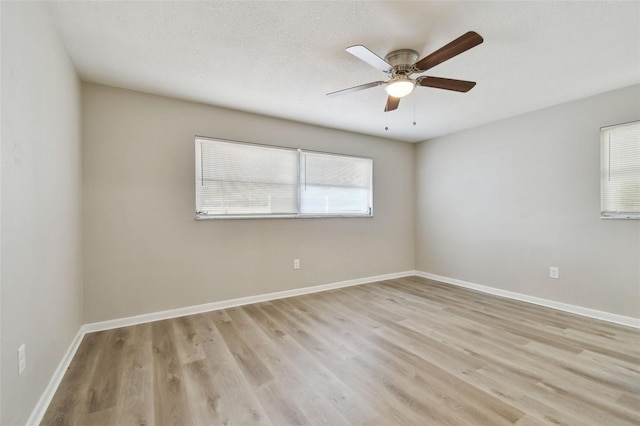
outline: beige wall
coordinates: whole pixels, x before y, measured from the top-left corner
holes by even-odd
[[[640,220],[599,220],[599,127],[640,119],[640,85],[627,88],[556,106],[421,143],[417,146],[417,216],[416,265],[418,270],[483,285],[632,317],[640,318]],[[560,267],[560,280],[548,279],[549,265]]]
[[[1,292],[1,355],[2,426],[24,424],[82,323],[81,244],[80,197],[81,193],[80,128],[80,85],[72,66],[42,4],[1,2],[2,52],[2,159],[1,182],[2,189]],[[20,377],[17,370],[17,347],[26,343],[27,369]]]
[[[83,84],[84,261],[85,323],[271,292],[414,269],[414,145],[307,125],[93,84]],[[374,157],[374,218],[219,220],[194,221],[194,135],[198,135]],[[291,266],[294,258],[300,258],[302,268],[295,272]]]

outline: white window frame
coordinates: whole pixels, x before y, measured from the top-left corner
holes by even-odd
[[[308,150],[271,145],[261,144],[200,136],[195,136],[195,173],[196,197],[195,204],[196,220],[223,219],[247,219],[300,218],[364,218],[373,217],[373,159],[368,157]],[[296,213],[259,213],[237,214],[215,214],[198,211],[199,207],[198,193],[198,185],[202,183],[202,143],[208,141],[241,145],[292,151],[296,151],[298,158],[297,190],[296,209]],[[369,205],[367,211],[363,213],[320,213],[316,212],[312,213],[303,213],[301,207],[301,193],[304,183],[303,181],[304,177],[300,175],[301,165],[300,159],[305,154],[333,156],[370,161],[370,172],[368,194]]]
[[[631,122],[611,126],[601,127],[600,132],[601,176],[601,219],[640,219],[640,120]],[[611,137],[617,131],[619,135],[621,130],[629,130],[625,136],[618,136],[617,158],[622,159],[616,164],[615,158],[613,165],[611,159],[614,146]],[[612,197],[622,197],[621,192],[628,192],[625,196],[630,198],[621,203],[610,201]],[[625,179],[612,180],[612,175],[621,174],[620,169],[624,169]],[[634,133],[638,135],[636,140]],[[614,144],[616,139],[612,139]]]

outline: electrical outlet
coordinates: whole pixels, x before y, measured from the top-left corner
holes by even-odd
[[[549,268],[549,277],[555,279],[559,279],[559,268],[557,267],[553,267],[553,266]]]
[[[294,259],[293,264],[293,269],[296,270],[300,269],[300,260],[298,259]]]
[[[20,375],[25,371],[26,367],[26,349],[25,344],[22,344],[18,349],[18,374]]]

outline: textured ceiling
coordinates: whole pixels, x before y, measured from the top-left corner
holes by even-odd
[[[367,134],[414,142],[552,105],[640,82],[640,2],[561,2],[557,1],[441,2],[234,1],[180,2],[54,2],[49,7],[71,58],[83,80]],[[337,97],[325,97],[326,93],[386,78],[384,74],[344,51],[346,47],[361,43],[382,57],[394,49],[411,48],[425,56],[471,29],[484,36],[484,43],[428,71],[427,75],[477,81],[476,87],[466,94],[422,87],[403,100],[396,111],[383,113],[386,95],[382,86]]]

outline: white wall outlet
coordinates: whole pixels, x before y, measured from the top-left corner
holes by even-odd
[[[26,367],[26,349],[25,344],[22,344],[18,349],[18,374],[20,375],[25,371]]]
[[[300,260],[298,259],[294,259],[293,264],[293,269],[296,270],[300,269]]]
[[[553,267],[553,266],[549,268],[549,277],[555,279],[559,279],[559,268],[557,267]]]

